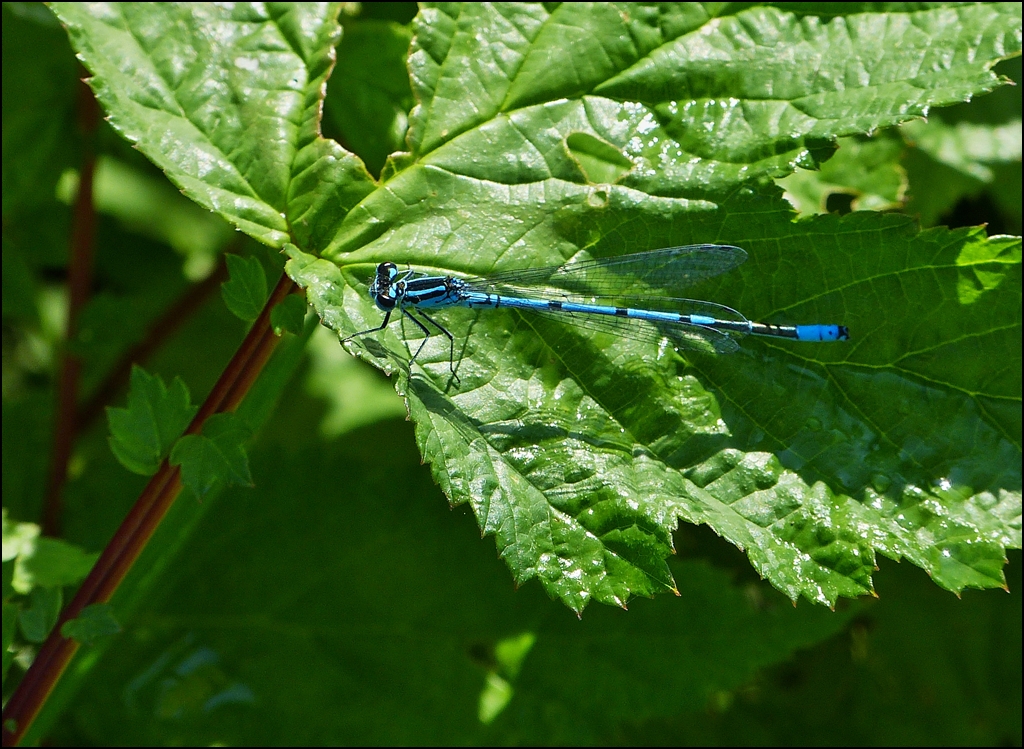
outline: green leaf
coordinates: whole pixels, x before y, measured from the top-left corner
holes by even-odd
[[[181,465],[182,480],[200,499],[218,484],[253,486],[244,445],[251,436],[251,432],[239,417],[229,412],[212,416],[205,422],[202,435],[186,435],[175,443],[170,456],[171,465]]]
[[[766,181],[831,156],[836,138],[870,133],[1001,86],[991,66],[1020,50],[1020,7],[1012,4],[886,9],[817,18],[772,7],[672,5],[426,5],[415,22],[409,65],[416,105],[409,116],[408,153],[392,158],[376,186],[353,156],[316,134],[321,89],[337,28],[330,13],[305,6],[236,6],[82,6],[57,5],[112,120],[191,195],[273,246],[288,244],[289,268],[327,325],[343,336],[379,325],[382,316],[365,294],[375,264],[386,260],[440,273],[484,274],[699,242],[729,242],[751,253],[746,267],[692,291],[767,322],[839,322],[852,326],[853,342],[818,346],[751,341],[729,361],[692,356],[510,311],[445,311],[443,321],[456,337],[459,383],[449,373],[450,346],[435,335],[412,366],[418,331],[406,322],[349,344],[383,368],[397,373],[424,457],[453,504],[469,504],[519,582],[535,578],[576,612],[593,599],[622,606],[630,597],[678,588],[665,562],[678,521],[705,523],[748,553],[755,568],[786,594],[831,604],[840,596],[870,592],[876,552],[911,559],[949,589],[1001,585],[1004,547],[1020,545],[1020,244],[972,232],[919,233],[907,220],[872,213],[798,221]],[[180,69],[204,81],[232,81],[240,95],[193,96]],[[234,15],[213,49],[190,28],[220,27]],[[281,54],[265,64],[246,43],[254,37]],[[148,95],[143,109],[127,91]]]
[[[237,317],[248,322],[254,321],[260,315],[268,295],[266,276],[261,264],[256,257],[243,258],[237,255],[229,254],[225,256],[230,276],[229,280],[221,284],[222,296],[229,310]]]
[[[111,435],[109,442],[112,451],[124,467],[136,473],[147,475],[154,474],[174,441],[184,431],[198,409],[191,404],[188,389],[177,376],[168,388],[158,375],[149,375],[141,367],[133,366],[127,408],[107,408],[107,414]]]
[[[12,585],[17,592],[25,594],[38,586],[53,588],[80,583],[90,571],[100,554],[86,552],[78,546],[59,539],[47,537],[39,537],[34,540],[29,548],[23,549],[17,558]]]
[[[2,558],[5,563],[16,559],[20,556],[33,553],[40,533],[40,528],[37,524],[14,521],[10,520],[8,510],[5,506],[2,510]]]
[[[104,434],[94,429],[82,434],[79,445],[87,469],[70,482],[65,525],[70,535],[85,544],[102,545],[109,540],[111,530],[119,524],[145,485],[145,478],[125,473],[108,449]],[[152,611],[153,602],[166,593],[167,574],[179,566],[181,548],[196,534],[203,535],[203,520],[206,512],[221,501],[216,488],[199,504],[190,495],[175,501],[130,574],[116,592],[111,602],[120,621],[134,630],[141,622],[136,613]],[[237,321],[217,297],[211,300],[187,323],[182,334],[170,339],[153,361],[166,379],[178,371],[187,379],[192,392],[205,392],[214,382],[240,341]],[[288,336],[280,343],[238,411],[248,424],[259,425],[271,412],[282,390],[287,393],[290,382],[294,388],[296,368],[301,365],[305,336]],[[68,669],[32,730],[48,736],[54,726],[70,726],[61,716],[70,696],[93,677],[96,665],[104,659],[118,661],[125,638],[110,638],[95,644],[92,651],[82,654],[82,667]],[[169,270],[180,277],[180,264],[171,252]],[[316,436],[316,424],[311,422],[307,434]],[[144,266],[146,257],[127,256]]]
[[[976,124],[965,122],[949,125],[933,117],[930,121],[906,123],[901,129],[911,146],[905,159],[914,189],[908,209],[920,215],[924,225],[933,224],[962,199],[976,197],[987,188],[999,200],[1009,195],[1011,215],[1020,215],[1019,200],[1015,201],[1012,196],[1019,192],[1019,177],[1021,154],[1021,121],[1019,115],[1016,119],[1000,125]]]
[[[84,645],[91,645],[102,638],[111,636],[123,630],[114,615],[112,607],[108,604],[93,604],[84,608],[78,616],[65,622],[61,628],[61,633],[64,637],[73,639]]]
[[[802,215],[808,215],[828,212],[829,197],[836,194],[849,195],[851,210],[890,210],[902,206],[907,186],[907,176],[900,162],[904,152],[904,143],[897,137],[884,134],[870,139],[854,138],[842,138],[837,153],[816,171],[798,170],[792,174],[776,181],[786,192],[786,197]]]
[[[940,224],[942,220],[960,201],[978,196],[984,186],[971,176],[940,163],[915,148],[908,148],[902,161],[907,172],[909,184],[907,210],[920,217],[921,225],[927,227]]]
[[[502,639],[493,647],[493,653],[487,653],[487,660],[491,661],[484,687],[480,695],[478,711],[478,718],[482,724],[489,725],[505,710],[515,694],[513,683],[518,675],[524,660],[536,642],[538,635],[534,632],[525,632],[518,635]]]
[[[92,74],[89,82],[114,127],[157,165],[188,196],[263,243],[278,247],[297,238],[306,246],[320,246],[322,235],[363,198],[373,184],[361,162],[333,142],[320,139],[318,127],[323,86],[333,64],[333,46],[338,37],[337,5],[154,5],[146,3],[59,3],[51,6],[70,34],[73,45]]]
[[[908,123],[901,128],[904,136],[916,146],[937,161],[969,175],[982,182],[991,182],[994,175],[993,169],[995,165],[1022,161],[1022,123],[1019,119],[997,126],[962,123],[952,126],[935,119],[927,122],[921,121]]]
[[[22,633],[26,640],[33,643],[40,643],[44,641],[58,619],[62,606],[63,599],[61,587],[51,587],[37,586],[30,592],[28,605],[22,607],[18,614],[18,622]]]
[[[355,345],[386,371],[397,371],[424,455],[453,504],[468,502],[520,582],[537,576],[549,591],[578,611],[593,597],[611,604],[675,587],[663,560],[671,551],[670,531],[679,520],[707,524],[748,552],[757,570],[787,594],[832,604],[838,596],[870,592],[875,552],[910,557],[947,588],[1002,585],[1003,545],[1017,546],[1020,400],[1017,378],[993,380],[967,363],[1019,358],[1019,282],[1009,280],[965,316],[956,289],[976,280],[955,259],[980,243],[993,254],[983,272],[1019,278],[1019,247],[964,233],[917,237],[909,224],[877,215],[796,225],[773,196],[725,195],[753,177],[778,175],[830,152],[828,139],[893,124],[999,85],[988,69],[1003,54],[1019,48],[1019,11],[1008,6],[837,17],[827,24],[757,7],[715,20],[642,8],[626,16],[610,5],[502,8],[473,4],[424,9],[417,21],[411,62],[417,99],[409,135],[415,157],[351,213],[320,259],[292,248],[288,272],[305,288],[324,322],[344,335],[376,326],[382,317],[364,293],[374,263],[384,260],[484,275],[493,270],[559,264],[584,252],[597,257],[715,239],[744,246],[753,258],[741,272],[693,292],[767,320],[846,322],[855,335],[851,345],[783,348],[750,341],[751,358],[677,360],[636,341],[617,341],[516,313],[446,314],[443,323],[456,335],[460,387],[451,380],[446,342],[429,341],[410,376],[407,362],[420,343],[410,325],[360,339]],[[630,173],[602,172],[618,185],[590,186],[587,166],[615,163],[613,146],[633,163]],[[966,345],[955,381],[934,366]],[[988,429],[965,452],[961,435],[979,417]],[[853,59],[865,73],[855,84],[834,86]],[[507,56],[496,58],[483,39],[509,38]],[[925,341],[919,320],[919,298],[932,300]],[[949,400],[934,401],[923,381],[942,381]],[[922,439],[947,446],[924,458],[914,446]],[[967,43],[979,56],[954,54],[951,67],[937,61]],[[786,60],[798,50],[816,63],[796,69]],[[864,175],[862,183],[877,190],[877,175]],[[922,282],[908,293],[901,278]],[[941,513],[918,509],[938,500]],[[881,383],[866,377],[882,367]]]
[[[498,642],[495,648],[495,658],[498,666],[504,675],[512,681],[517,677],[522,667],[523,662],[536,642],[536,635],[530,631],[504,639]]]
[[[1001,233],[1021,233],[1021,180],[1019,132],[1022,110],[1019,88],[1022,82],[1021,57],[1000,62],[995,70],[1011,79],[1016,85],[1006,87],[978,100],[934,112],[926,122],[911,121],[900,128],[909,145],[902,161],[910,179],[908,212],[919,216],[925,226],[934,225],[966,201],[990,200],[1000,208],[1006,224]],[[1008,146],[1005,154],[1000,153],[1000,144]]]
[[[748,342],[753,355],[711,360],[692,357],[681,367],[635,343],[618,342],[599,350],[579,330],[514,314],[446,317],[460,343],[462,388],[449,389],[446,346],[427,346],[416,377],[402,378],[420,444],[453,502],[469,501],[484,529],[496,534],[499,547],[520,581],[536,575],[564,600],[592,593],[602,600],[624,600],[627,590],[649,592],[673,585],[658,565],[677,518],[705,523],[747,551],[757,570],[790,596],[804,595],[825,603],[869,590],[875,551],[910,558],[948,589],[1000,585],[1005,546],[1018,546],[1019,495],[1013,485],[1019,466],[1019,380],[1011,363],[1004,379],[990,379],[987,363],[1000,356],[1019,357],[1020,242],[1012,238],[987,240],[981,232],[916,234],[908,221],[866,214],[789,224],[772,204],[745,202],[719,211],[720,225],[693,226],[694,236],[728,236],[753,252],[748,268],[716,297],[771,316],[758,300],[761,279],[783,278],[771,304],[796,319],[840,320],[851,325],[854,343],[813,349]],[[331,299],[319,289],[346,289],[341,274],[325,261],[295,255],[289,271],[316,293],[324,320],[338,319],[353,297]],[[935,300],[924,329],[916,321],[921,297]],[[418,345],[389,332],[385,339],[394,352]],[[820,290],[838,287],[841,272],[849,292],[823,296]],[[939,398],[920,381],[943,382]],[[928,435],[930,451],[921,452],[918,435]],[[636,221],[657,237],[657,223]],[[914,278],[915,294],[899,293]],[[370,328],[372,312],[358,322]]]
[[[418,104],[410,117],[410,142],[425,164],[470,177],[517,185],[552,178],[580,182],[578,171],[561,144],[571,132],[586,132],[623,150],[635,167],[622,184],[654,195],[693,198],[721,196],[742,180],[787,174],[796,166],[810,167],[830,152],[828,138],[869,132],[923,115],[931,107],[957,102],[1000,85],[989,69],[1000,57],[1019,50],[1020,13],[1010,5],[967,6],[902,13],[865,13],[834,18],[829,22],[796,16],[771,7],[747,8],[712,20],[702,6],[614,6],[560,6],[549,14],[541,5],[518,4],[513,11],[475,3],[424,9],[418,18],[410,63]],[[356,249],[356,236],[350,231],[337,238],[331,249]],[[498,33],[505,41],[499,56],[488,41]],[[361,207],[371,213],[378,200]]]
[[[80,547],[60,539],[40,536],[40,528],[37,524],[9,521],[7,509],[3,509],[3,548],[5,601],[7,597],[8,573],[12,576],[9,583],[13,592],[28,594],[37,587],[56,589],[62,586],[77,584],[89,573],[99,554],[84,552]]]
[[[279,336],[286,332],[297,334],[302,332],[304,319],[308,306],[302,297],[293,294],[288,296],[274,307],[271,311],[271,321],[275,334]]]
[[[489,725],[507,706],[514,696],[514,690],[511,684],[495,672],[491,671],[487,676],[487,681],[484,689],[481,693],[478,714],[480,722],[485,725]]]

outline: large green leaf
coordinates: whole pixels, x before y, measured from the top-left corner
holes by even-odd
[[[747,342],[746,353],[718,360],[695,355],[685,364],[640,342],[612,342],[574,329],[498,311],[488,316],[452,313],[445,320],[460,337],[460,388],[450,383],[446,340],[427,346],[421,360],[426,374],[403,379],[422,447],[445,490],[456,502],[466,497],[521,579],[537,575],[566,600],[585,591],[607,600],[672,586],[661,561],[670,550],[668,534],[678,518],[706,523],[748,552],[759,571],[786,592],[832,603],[838,595],[869,591],[874,550],[915,561],[948,589],[1001,584],[1003,545],[1019,545],[1020,242],[1014,239],[988,240],[979,232],[916,234],[909,220],[860,214],[790,224],[772,200],[738,200],[691,227],[694,236],[726,236],[752,250],[753,261],[715,297],[769,318],[841,320],[851,325],[855,342],[824,347]],[[364,303],[355,291],[331,305],[329,289],[348,289],[341,273],[330,262],[296,256],[291,271],[311,287],[328,322]],[[388,332],[380,356],[405,349],[396,332]],[[989,356],[1009,357],[1001,378],[993,375]],[[658,225],[634,219],[638,233],[661,236]],[[766,280],[781,279],[765,299]],[[627,212],[612,219],[628,227]],[[363,317],[368,328],[379,312]]]
[[[339,219],[366,194],[371,180],[359,160],[318,135],[323,88],[333,62],[333,46],[339,34],[335,6],[300,3],[212,5],[203,4],[93,3],[57,3],[53,7],[93,75],[89,82],[116,128],[168,174],[186,194],[260,240],[279,246],[290,238],[303,241],[310,228],[309,212],[326,219]]]
[[[452,503],[469,503],[519,581],[534,578],[576,611],[593,598],[612,604],[676,587],[665,563],[677,521],[704,523],[748,552],[757,570],[785,593],[826,603],[870,590],[875,552],[912,559],[948,589],[1002,585],[1003,547],[1020,545],[1020,241],[965,231],[918,233],[908,220],[871,213],[798,222],[765,181],[826,158],[836,137],[866,133],[991,90],[1000,83],[990,67],[1020,49],[1020,7],[1014,4],[926,7],[819,18],[770,8],[684,5],[451,5],[424,8],[417,19],[409,63],[415,97],[405,154],[393,155],[375,186],[356,159],[316,134],[320,92],[337,29],[330,14],[301,7],[117,6],[58,6],[113,122],[191,195],[268,244],[289,246],[291,273],[328,325],[344,335],[379,325],[381,317],[364,292],[374,264],[386,259],[444,272],[484,273],[696,242],[741,244],[752,256],[742,271],[693,291],[767,321],[846,323],[855,337],[849,344],[813,345],[749,342],[731,359],[681,358],[669,350],[507,312],[446,314],[443,321],[457,337],[458,381],[450,375],[448,341],[437,335],[410,368],[417,331],[399,325],[353,344],[362,354],[397,375],[424,455]]]

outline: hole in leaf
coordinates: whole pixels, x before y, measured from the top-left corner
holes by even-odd
[[[826,200],[826,210],[830,213],[837,213],[840,215],[845,215],[851,212],[852,208],[852,203],[856,196],[851,194],[838,192],[834,192],[829,194]]]

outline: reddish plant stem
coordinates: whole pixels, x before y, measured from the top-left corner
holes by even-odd
[[[73,599],[64,610],[25,676],[3,711],[3,746],[14,746],[20,741],[41,709],[78,647],[78,643],[60,634],[63,623],[78,616],[87,605],[108,602],[138,557],[181,490],[180,471],[165,460],[137,500]],[[185,434],[199,434],[206,419],[215,413],[233,410],[242,400],[269,358],[279,339],[273,332],[270,322],[270,310],[298,287],[284,274],[273,291],[260,315],[187,429]]]
[[[148,331],[145,338],[126,352],[78,413],[77,424],[79,429],[84,429],[102,414],[103,410],[128,383],[132,365],[145,360],[176,332],[209,297],[227,277],[227,268],[222,259],[209,277],[193,285],[158,318]]]
[[[69,303],[65,343],[61,356],[57,392],[52,458],[42,513],[42,534],[52,536],[60,535],[63,503],[62,498],[67,476],[67,469],[77,430],[76,418],[78,387],[81,369],[81,358],[68,347],[77,339],[79,314],[89,297],[95,253],[96,214],[93,202],[93,186],[96,158],[92,140],[99,118],[99,107],[84,80],[80,85],[78,108],[79,125],[83,138],[83,160],[74,211],[69,256]]]

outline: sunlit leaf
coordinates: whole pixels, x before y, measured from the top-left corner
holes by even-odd
[[[112,121],[190,195],[262,241],[289,250],[289,268],[326,324],[342,336],[377,327],[383,318],[365,292],[375,264],[387,260],[433,272],[478,274],[709,241],[743,246],[752,258],[743,268],[692,291],[766,322],[847,324],[854,339],[845,345],[745,342],[739,355],[713,360],[512,311],[438,312],[456,340],[457,377],[452,375],[448,339],[436,335],[411,365],[421,334],[406,320],[349,345],[396,377],[436,480],[454,504],[468,503],[519,582],[533,578],[577,612],[593,599],[614,604],[677,587],[665,563],[678,522],[704,523],[747,552],[757,570],[788,595],[833,604],[839,596],[870,592],[876,553],[909,558],[950,590],[1001,585],[1004,547],[1020,545],[1020,243],[972,232],[919,232],[903,218],[867,213],[795,222],[769,180],[825,161],[840,136],[864,135],[990,91],[1002,83],[990,67],[1020,50],[1020,9],[1014,3],[876,10],[817,18],[771,7],[607,4],[425,6],[415,22],[409,65],[416,104],[409,116],[408,153],[393,156],[375,185],[356,158],[317,134],[320,98],[337,29],[332,13],[307,6],[164,6],[58,5]],[[156,30],[178,24],[171,44]],[[146,91],[145,108],[127,92]]]

